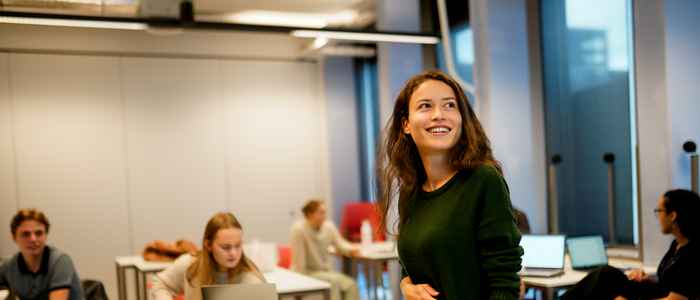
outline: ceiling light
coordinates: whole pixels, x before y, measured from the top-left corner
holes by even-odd
[[[130,22],[97,21],[83,20],[54,19],[44,18],[14,17],[0,16],[0,23],[24,24],[29,25],[65,26],[70,27],[78,27],[97,28],[114,29],[137,30],[144,30],[148,28],[148,25],[144,23]]]
[[[320,37],[315,39],[312,45],[312,49],[318,49],[323,47],[329,42],[328,38],[322,37]]]
[[[323,38],[341,40],[372,42],[385,42],[402,43],[425,44],[437,44],[439,41],[438,37],[411,35],[394,34],[384,33],[374,33],[352,32],[330,31],[308,30],[295,30],[290,33],[295,37],[308,38]]]
[[[226,19],[234,23],[256,25],[281,26],[311,28],[325,28],[328,24],[327,20],[327,15],[323,14],[300,13],[257,10],[249,10],[229,15]]]

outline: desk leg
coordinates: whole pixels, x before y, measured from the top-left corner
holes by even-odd
[[[550,287],[548,288],[543,289],[543,300],[554,300],[554,295],[555,289]]]
[[[147,278],[147,273],[145,272],[139,272],[141,276],[142,283],[141,290],[142,290],[141,299],[146,300],[148,299],[148,295]]]
[[[326,289],[325,291],[324,289],[323,295],[323,299],[326,300],[330,300],[331,298],[331,293],[330,289]]]
[[[378,291],[379,285],[379,281],[377,276],[378,266],[377,262],[373,261],[374,262],[370,262],[371,266],[370,270],[372,274],[372,286],[374,297],[375,300],[379,299]]]
[[[140,282],[140,279],[139,272],[135,267],[133,270],[134,279],[135,293],[136,291],[135,299],[138,300],[142,300],[141,298],[142,292],[141,290],[142,286]]]
[[[375,267],[375,272],[374,272],[376,287],[382,295],[381,299],[387,299],[384,286],[383,275],[384,267],[384,263],[380,261],[376,262],[375,261],[374,269]]]
[[[121,300],[126,300],[125,273],[125,268],[119,266],[121,265],[115,263],[116,267],[117,281],[118,295],[118,299]]]
[[[371,262],[367,261],[363,261],[362,264],[363,271],[365,279],[366,291],[367,295],[367,299],[373,299],[372,296],[372,278],[370,268]]]

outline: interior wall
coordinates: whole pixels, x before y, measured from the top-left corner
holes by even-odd
[[[697,58],[697,53],[700,53],[700,42],[697,38],[696,28],[700,27],[700,20],[697,16],[697,12],[700,11],[700,2],[689,0],[676,0],[672,1],[665,1],[666,41],[666,71],[668,92],[669,116],[671,127],[671,153],[672,181],[673,187],[691,189],[690,166],[690,161],[689,157],[682,148],[683,143],[690,140],[700,143],[700,122],[697,121],[697,117],[700,112],[700,87],[697,83],[700,79],[700,62]]]
[[[327,116],[328,120],[328,132],[329,148],[327,152],[330,156],[329,160],[331,173],[330,177],[331,181],[330,190],[334,206],[332,212],[334,219],[341,223],[344,204],[350,202],[359,201],[368,199],[361,199],[361,186],[360,161],[358,102],[355,89],[356,85],[354,73],[354,63],[352,58],[338,57],[330,57],[323,60],[324,75],[324,87],[326,102],[329,108]]]
[[[0,212],[0,224],[8,224],[0,228],[0,257],[8,256],[15,251],[16,247],[12,241],[12,237],[9,228],[12,215],[3,212],[13,212],[17,210],[18,199],[16,194],[15,163],[15,153],[13,139],[13,126],[12,103],[10,96],[9,55],[5,53],[0,53]]]
[[[36,207],[45,211],[52,223],[49,242],[70,254],[83,278],[97,278],[105,283],[110,297],[116,298],[115,256],[138,254],[146,242],[156,239],[171,241],[184,237],[199,244],[206,220],[216,211],[232,210],[244,225],[245,239],[287,243],[289,227],[298,215],[293,215],[309,197],[327,196],[328,163],[325,152],[330,149],[325,134],[328,118],[335,106],[324,107],[317,80],[323,72],[314,61],[299,60],[297,41],[291,42],[287,36],[232,35],[222,39],[217,32],[210,43],[212,51],[184,46],[159,54],[153,41],[129,48],[128,44],[143,38],[141,33],[104,30],[99,35],[92,30],[54,28],[35,26],[2,25],[0,47],[0,212],[0,223],[7,224],[18,207]],[[258,38],[268,39],[263,45],[287,45],[256,53],[248,45],[223,55],[216,46],[232,49],[231,45],[255,44]],[[3,230],[0,256],[11,255],[17,251],[7,232]],[[169,41],[174,45],[204,44],[201,39],[183,36],[184,41]],[[119,44],[120,53],[99,48],[100,41]],[[86,36],[93,36],[98,40],[80,44]]]
[[[670,238],[662,235],[653,212],[657,205],[658,197],[670,187],[672,174],[670,160],[670,126],[668,116],[667,87],[667,81],[665,73],[658,70],[666,70],[664,3],[659,1],[635,1],[634,9],[635,27],[635,70],[637,107],[639,158],[639,221],[641,233],[640,238],[642,249],[642,258],[645,265],[656,266],[668,248]]]
[[[531,34],[528,30],[528,12],[526,1],[472,0],[470,4],[470,11],[475,40],[476,106],[477,114],[491,141],[495,157],[502,163],[506,180],[509,186],[512,203],[527,214],[533,233],[547,233],[545,152],[542,98],[540,80],[531,78],[538,74],[532,74],[530,58]]]

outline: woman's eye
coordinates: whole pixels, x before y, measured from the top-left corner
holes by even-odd
[[[457,106],[456,103],[452,102],[448,102],[447,104],[446,102],[446,107],[451,108],[455,108]]]
[[[418,109],[420,109],[429,108],[430,106],[430,104],[428,103],[421,103],[420,105],[419,103]]]

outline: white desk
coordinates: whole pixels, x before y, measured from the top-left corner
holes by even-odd
[[[326,282],[301,274],[281,268],[277,268],[274,270],[263,274],[267,282],[276,284],[277,291],[280,297],[285,296],[292,296],[297,297],[318,293],[322,294],[325,300],[330,300],[330,284]]]
[[[558,289],[573,286],[586,276],[589,273],[582,271],[577,271],[572,269],[568,255],[567,254],[565,261],[564,274],[559,276],[546,278],[538,277],[522,277],[526,287],[530,287],[542,290],[544,300],[550,300],[554,299],[554,294]],[[657,271],[654,267],[644,266],[638,261],[622,259],[610,258],[609,263],[611,266],[619,268],[643,268],[646,273],[653,274]]]
[[[274,270],[263,274],[267,281],[276,285],[279,296],[293,296],[299,298],[302,296],[313,294],[322,294],[325,300],[330,300],[330,284],[326,282],[301,274],[280,268],[275,268]],[[120,300],[126,300],[126,291],[124,270],[129,269],[133,269],[135,274],[137,299],[144,300],[148,299],[147,294],[147,275],[161,271],[172,265],[172,262],[150,262],[146,261],[140,256],[127,256],[125,257],[118,257],[115,259],[117,266],[117,275]]]
[[[360,254],[354,257],[348,256],[343,257],[350,259],[352,264],[353,269],[351,272],[354,276],[356,273],[356,266],[361,263],[364,267],[363,269],[367,282],[367,296],[373,299],[378,299],[377,287],[380,283],[383,287],[383,276],[384,264],[390,261],[399,259],[397,249],[395,243],[390,241],[383,242],[377,242],[364,246],[360,246]],[[332,254],[338,255],[337,251],[332,247],[329,247],[328,251]]]

